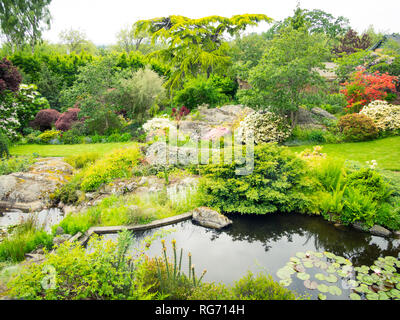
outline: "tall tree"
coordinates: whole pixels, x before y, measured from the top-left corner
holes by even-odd
[[[59,37],[62,43],[67,46],[68,50],[68,54],[74,52],[79,54],[80,52],[85,51],[93,53],[95,53],[96,49],[95,45],[90,41],[88,40],[86,35],[83,31],[77,30],[70,28],[72,29],[67,29],[60,32]]]
[[[250,90],[243,90],[238,93],[240,101],[247,105],[260,108],[264,108],[268,106],[274,112],[290,116],[293,128],[297,122],[297,111],[303,100],[307,88],[314,85],[323,84],[323,80],[315,68],[323,67],[322,63],[327,49],[324,44],[320,42],[318,37],[310,34],[306,27],[295,29],[289,25],[272,39],[266,49],[263,57],[259,64],[250,71],[249,81],[252,87]]]
[[[20,48],[27,43],[30,45],[33,52],[35,44],[41,40],[42,33],[45,29],[50,27],[51,16],[48,8],[52,0],[2,0],[0,3],[0,30],[10,45]]]
[[[117,46],[122,50],[128,53],[132,51],[137,51],[142,48],[144,44],[150,42],[150,35],[146,30],[142,30],[138,33],[134,24],[133,26],[129,27],[129,26],[122,29],[117,33]]]
[[[361,50],[359,49],[364,50],[368,48],[372,45],[371,39],[369,35],[364,33],[362,36],[358,36],[357,32],[352,29],[349,29],[347,33],[341,38],[339,45],[335,47],[332,51],[334,54],[339,55],[343,53],[344,54],[349,54],[356,53],[354,52]]]
[[[179,86],[186,77],[194,77],[200,74],[205,74],[208,76],[219,66],[227,65],[231,59],[228,54],[229,46],[224,37],[227,35],[233,36],[238,34],[250,25],[255,26],[261,21],[265,21],[270,22],[272,19],[262,14],[246,14],[242,15],[236,15],[229,18],[218,16],[211,16],[198,19],[193,19],[182,16],[171,16],[139,21],[135,23],[137,32],[145,30],[151,33],[153,43],[158,40],[163,41],[167,47],[156,51],[150,55],[155,55],[166,62],[169,63],[172,69],[170,77],[166,84],[171,90]]]

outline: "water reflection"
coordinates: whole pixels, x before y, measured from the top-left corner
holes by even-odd
[[[191,251],[196,268],[199,274],[205,267],[208,271],[204,280],[223,282],[229,284],[243,276],[249,270],[257,273],[261,269],[270,273],[278,280],[275,276],[277,270],[286,264],[291,256],[295,256],[296,252],[309,250],[322,252],[327,251],[348,258],[357,266],[364,264],[371,265],[378,257],[388,255],[397,256],[400,251],[400,241],[395,239],[385,239],[351,229],[339,229],[319,217],[313,217],[294,214],[274,214],[265,216],[251,216],[229,215],[234,224],[226,229],[219,231],[208,229],[195,225],[190,221],[183,222],[170,226],[159,228],[165,230],[174,230],[174,232],[163,237],[169,245],[172,239],[176,239],[178,248],[183,247],[185,254]],[[161,252],[161,246],[160,241],[155,241],[148,252],[149,256],[159,256]],[[157,230],[150,230],[145,232],[136,233],[134,237],[139,240],[151,235]],[[304,288],[300,282],[294,282],[294,288],[304,292]],[[172,254],[170,244],[167,251]]]

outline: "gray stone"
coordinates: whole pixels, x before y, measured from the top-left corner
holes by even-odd
[[[393,234],[396,238],[400,238],[400,230],[398,231],[394,231]]]
[[[374,225],[369,231],[370,233],[374,235],[383,237],[387,237],[391,235],[391,231],[390,231],[383,227],[378,225]]]
[[[315,107],[311,109],[311,112],[316,115],[322,118],[332,119],[333,120],[337,120],[337,118],[333,115],[325,110],[317,107]]]
[[[0,208],[13,208],[20,209],[24,211],[38,211],[44,208],[48,205],[49,195],[55,191],[59,186],[67,182],[69,177],[73,172],[73,168],[60,158],[40,158],[30,167],[28,172],[17,172],[4,176],[0,176]]]
[[[367,231],[368,229],[364,227],[365,226],[361,223],[359,222],[355,222],[352,224],[353,228],[354,228],[360,231]]]
[[[53,239],[53,244],[58,246],[67,241],[71,238],[71,235],[67,234],[63,234],[63,235],[58,236],[54,238]]]
[[[56,235],[61,235],[65,233],[64,229],[63,228],[59,226],[60,227],[57,227],[56,231]]]
[[[230,220],[225,216],[221,214],[216,211],[206,207],[201,207],[194,209],[192,212],[192,220],[204,227],[216,229],[220,229],[232,224],[232,221]]]

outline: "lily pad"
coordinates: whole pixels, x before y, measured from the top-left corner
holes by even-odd
[[[328,252],[325,251],[324,254],[327,258],[331,259],[335,259],[336,257],[336,255],[332,253]]]
[[[389,300],[389,299],[388,295],[384,292],[382,292],[382,291],[378,293],[379,296],[379,300]]]
[[[335,267],[330,266],[325,270],[329,273],[336,273],[337,269],[333,268]]]
[[[284,278],[286,279],[282,279],[279,283],[283,286],[287,287],[288,286],[292,283],[292,279],[290,278]]]
[[[366,299],[369,300],[379,300],[379,295],[376,293],[371,293],[373,292],[366,294]]]
[[[338,280],[339,279],[335,276],[331,274],[330,276],[329,274],[328,278],[327,276],[325,280],[331,283],[336,283]]]
[[[293,273],[290,269],[290,268],[286,266],[282,268],[277,271],[276,275],[281,279],[285,279],[290,278]]]
[[[308,279],[304,281],[304,286],[308,289],[313,290],[317,289],[317,285],[318,286],[317,282],[309,280],[310,279]]]
[[[299,278],[301,280],[306,280],[310,278],[310,275],[306,273],[302,272],[298,273],[297,274],[297,278]]]
[[[303,263],[306,268],[312,268],[314,266],[312,262],[310,261],[305,262]]]
[[[317,273],[316,275],[315,273],[315,277],[317,280],[324,281],[326,277],[325,276],[325,275],[321,273]]]
[[[329,286],[329,290],[328,288],[330,294],[340,296],[342,294],[342,290],[339,287],[335,286]]]
[[[297,252],[296,254],[296,258],[297,257],[301,259],[305,257],[307,255],[305,253],[301,252]]]
[[[303,273],[305,272],[305,269],[302,265],[298,264],[299,265],[295,265],[293,268],[296,272]]]
[[[351,293],[350,295],[350,299],[353,300],[361,300],[361,296],[359,294],[355,293]]]
[[[327,298],[327,296],[321,293],[319,294],[318,295],[318,299],[321,300],[326,300]]]
[[[320,292],[325,293],[329,291],[329,287],[327,285],[323,284],[319,284],[317,287],[317,288]]]

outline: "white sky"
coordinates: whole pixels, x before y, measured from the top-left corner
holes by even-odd
[[[280,20],[291,15],[296,6],[297,0],[163,0],[53,0],[50,6],[50,11],[53,18],[51,30],[44,32],[44,38],[52,42],[59,42],[58,34],[63,30],[72,28],[85,32],[89,40],[93,41],[96,45],[107,44],[112,44],[116,42],[116,34],[123,27],[131,24],[139,19],[147,19],[171,15],[182,15],[192,18],[197,18],[212,15],[217,15],[229,17],[236,14],[253,13],[262,13],[276,20]],[[321,9],[336,16],[344,16],[350,19],[351,26],[359,32],[366,30],[370,24],[374,25],[376,31],[391,32],[400,32],[400,0],[300,0],[300,8],[311,9]],[[269,27],[265,24],[256,30],[265,30]]]

